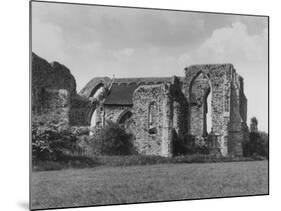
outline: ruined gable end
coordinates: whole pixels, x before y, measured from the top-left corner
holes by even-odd
[[[237,74],[232,64],[217,64],[213,65],[195,65],[185,68],[184,92],[189,104],[189,133],[194,136],[207,136],[211,131],[218,141],[219,151],[224,155],[242,156],[242,142],[247,139],[247,127],[246,123],[247,119],[247,100],[244,93],[243,86],[243,78]],[[206,119],[206,111],[212,112],[208,123]],[[206,110],[208,106],[207,98],[208,94],[212,97],[209,103],[210,109]],[[208,131],[205,130],[207,124],[209,124],[212,129]]]

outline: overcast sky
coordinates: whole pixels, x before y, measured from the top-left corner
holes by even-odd
[[[152,10],[78,5],[32,2],[32,51],[50,62],[57,61],[68,67],[76,79],[78,92],[93,77],[101,76],[130,77],[169,76],[173,75],[184,76],[184,67],[194,64],[215,63],[232,63],[239,74],[244,77],[245,93],[248,99],[248,122],[253,115],[259,119],[259,129],[267,131],[268,115],[268,41],[267,18],[261,17],[240,16],[230,15]]]

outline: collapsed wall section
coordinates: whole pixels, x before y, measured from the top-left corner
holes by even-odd
[[[32,97],[32,114],[35,119],[44,119],[48,118],[50,122],[52,120],[63,126],[70,126],[74,125],[81,126],[87,126],[88,124],[86,116],[87,116],[90,110],[91,104],[89,100],[84,97],[78,95],[76,91],[76,82],[73,76],[68,68],[61,64],[57,62],[48,63],[47,61],[33,53],[32,54],[32,85],[31,89]]]

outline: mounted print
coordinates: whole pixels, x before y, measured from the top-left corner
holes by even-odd
[[[244,196],[269,195],[268,173],[269,143],[268,134],[268,73],[268,37],[269,17],[260,15],[235,14],[97,5],[30,1],[30,14],[31,121],[31,132],[30,206],[31,210],[44,209],[109,205]]]

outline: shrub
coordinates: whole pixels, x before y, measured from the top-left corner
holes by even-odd
[[[37,116],[33,119],[32,124],[32,160],[37,161],[51,161],[62,160],[67,155],[72,154],[80,150],[80,148],[78,145],[78,137],[72,134],[70,130],[66,128],[64,128],[58,123],[56,119],[45,120],[47,118],[41,118]]]
[[[127,155],[134,154],[136,153],[135,149],[133,145],[133,137],[130,133],[129,135],[124,128],[116,123],[111,122],[107,122],[106,126],[101,128],[97,128],[94,133],[90,138],[89,143],[92,150],[95,155]]]
[[[250,132],[249,141],[244,143],[243,146],[243,154],[248,157],[251,156],[262,156],[268,158],[268,134],[264,132]]]
[[[193,154],[191,155],[184,155],[172,157],[164,157],[153,155],[139,155],[117,156],[98,156],[94,158],[98,165],[109,166],[119,166],[142,165],[151,165],[157,164],[180,163],[200,163],[223,162],[228,162],[245,161],[264,160],[265,158],[261,156],[241,157],[226,157],[214,155],[206,154]]]
[[[171,162],[171,158],[169,158],[153,155],[125,155],[121,156],[99,156],[95,157],[96,162],[101,165],[112,166],[121,166],[140,165],[150,165],[154,164],[167,163]]]
[[[98,165],[98,163],[94,160],[92,158],[84,157],[86,156],[81,156],[63,155],[60,160],[55,161],[51,161],[47,160],[43,161],[38,160],[36,161],[34,160],[32,164],[32,166],[33,170],[37,171],[41,171],[58,170],[70,168],[83,168],[94,167]]]
[[[174,154],[177,155],[182,155],[201,154],[209,154],[209,151],[206,142],[207,141],[203,139],[205,138],[200,137],[196,137],[192,135],[187,135],[182,138],[179,138],[174,141]]]
[[[76,150],[78,149],[77,140],[75,136],[68,132],[59,132],[56,130],[47,126],[48,127],[42,126],[44,127],[33,127],[32,132],[32,155],[33,159],[38,160],[56,160],[60,159],[63,155],[63,154],[72,153]]]

